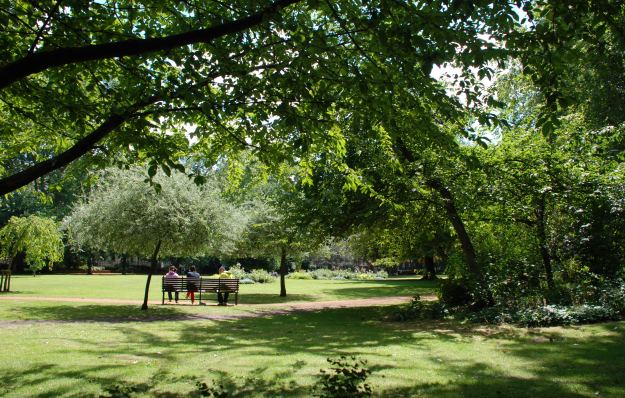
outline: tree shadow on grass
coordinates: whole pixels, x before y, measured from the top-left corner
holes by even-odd
[[[234,397],[253,396],[312,396],[311,385],[302,384],[294,375],[298,369],[314,366],[306,363],[293,363],[292,372],[272,372],[271,359],[302,353],[317,359],[318,364],[328,357],[343,355],[367,356],[370,368],[374,369],[374,376],[389,371],[389,366],[405,375],[414,369],[413,364],[395,361],[390,352],[378,348],[388,346],[414,351],[420,360],[430,364],[439,381],[406,383],[398,385],[371,382],[376,396],[389,397],[567,397],[610,396],[617,397],[625,394],[621,380],[625,370],[625,323],[614,323],[594,326],[593,337],[576,338],[574,333],[564,333],[559,329],[542,329],[527,331],[523,329],[488,327],[436,321],[399,324],[378,322],[390,309],[375,307],[330,310],[215,322],[164,322],[156,324],[117,323],[106,326],[123,338],[90,345],[89,336],[71,336],[67,338],[81,355],[94,358],[94,365],[68,371],[63,364],[47,365],[24,369],[3,368],[7,388],[18,387],[26,380],[35,385],[59,379],[75,380],[76,386],[55,387],[47,396],[80,396],[80,383],[85,380],[102,390],[126,380],[114,377],[102,377],[97,374],[108,365],[95,365],[95,358],[113,359],[126,358],[160,363],[147,382],[136,383],[137,389],[148,388],[145,395],[161,397],[194,396],[197,381],[220,385]],[[524,362],[522,371],[509,372],[506,364],[485,356],[454,358],[451,352],[438,346],[439,340],[449,344],[456,340],[464,348],[472,348],[485,343],[495,347],[512,360]],[[201,374],[210,376],[172,374],[159,366],[175,368],[177,361],[195,359],[206,365]],[[232,358],[243,355],[252,361],[243,368],[228,369]],[[266,358],[259,365],[250,358]],[[316,364],[313,373],[319,372]]]
[[[5,296],[14,296],[35,295],[38,293],[37,292],[30,290],[11,290],[8,292],[4,292],[0,293],[0,297]]]
[[[307,301],[315,301],[315,295],[297,294],[289,294],[285,297],[280,297],[278,293],[272,294],[250,294],[246,293],[239,296],[239,304],[264,304],[285,303]],[[232,301],[232,298],[229,300]]]
[[[69,322],[73,321],[116,322],[131,322],[171,320],[190,318],[192,314],[174,306],[153,306],[147,311],[141,311],[139,305],[108,305],[98,304],[94,305],[82,304],[78,305],[64,304],[46,304],[42,305],[21,305],[10,310],[15,314],[15,319],[26,320],[49,321],[65,321]]]
[[[381,397],[491,397],[584,397],[597,396],[620,397],[625,396],[625,384],[621,381],[625,370],[625,323],[614,322],[591,326],[600,330],[591,338],[571,337],[570,332],[580,327],[530,329],[477,325],[461,325],[455,321],[413,323],[412,329],[423,333],[431,339],[450,341],[464,341],[477,338],[476,345],[495,341],[504,356],[523,361],[527,366],[523,369],[529,376],[515,377],[505,373],[502,369],[506,369],[505,363],[494,365],[479,362],[478,358],[470,361],[442,360],[441,368],[452,379],[458,379],[458,383],[423,383],[408,387],[392,388],[380,393]],[[408,331],[411,326],[406,326],[400,330]],[[480,358],[485,362],[489,358]]]
[[[385,280],[381,281],[352,281],[344,287],[340,287],[325,291],[325,293],[347,299],[355,299],[390,296],[412,296],[416,294],[424,295],[435,293],[439,285],[437,281],[407,280]]]

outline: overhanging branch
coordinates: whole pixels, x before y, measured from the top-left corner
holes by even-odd
[[[67,48],[63,48],[35,53],[0,67],[0,89],[28,76],[38,73],[53,67],[89,61],[129,56],[134,56],[147,53],[172,49],[195,43],[206,43],[227,35],[243,31],[260,24],[270,15],[278,12],[283,8],[303,0],[278,0],[261,11],[244,18],[228,22],[212,27],[159,38],[143,39],[133,39],[109,43]]]
[[[117,114],[113,114],[107,119],[96,129],[86,136],[77,141],[73,146],[66,151],[45,161],[36,164],[19,172],[4,178],[0,180],[0,196],[5,195],[22,187],[54,170],[64,166],[77,159],[93,148],[95,144],[121,125],[130,118],[130,114],[123,115]]]

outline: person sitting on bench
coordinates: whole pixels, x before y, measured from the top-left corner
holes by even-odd
[[[186,298],[191,298],[191,304],[194,304],[195,296],[195,292],[198,291],[198,286],[200,278],[200,274],[196,270],[195,266],[191,266],[189,270],[186,275],[187,277],[187,289]]]
[[[175,302],[178,303],[179,298],[179,294],[178,290],[173,283],[168,284],[169,281],[173,282],[180,276],[177,274],[175,266],[169,266],[169,272],[165,276],[165,285],[168,297],[170,303],[172,299],[172,291],[176,292],[175,293]]]
[[[218,299],[218,305],[222,306],[226,306],[228,300],[229,292],[224,292],[222,293],[221,291],[217,293]],[[227,272],[224,266],[220,266],[218,273],[219,279],[229,279],[233,278],[232,274],[229,272]]]

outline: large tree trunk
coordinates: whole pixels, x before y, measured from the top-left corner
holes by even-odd
[[[429,255],[425,257],[425,271],[422,279],[425,280],[432,280],[437,279],[434,264],[434,257],[433,255]]]
[[[447,215],[461,244],[463,254],[473,281],[477,286],[479,294],[483,294],[481,302],[477,302],[478,306],[490,306],[494,305],[494,300],[491,292],[485,280],[482,270],[477,261],[476,253],[470,237],[458,212],[455,206],[454,199],[451,191],[447,188],[438,179],[428,179],[426,183],[432,189],[439,193],[443,201],[443,205]]]
[[[285,277],[287,273],[287,268],[286,247],[283,246],[281,249],[280,266],[280,297],[286,297],[287,293],[286,294]]]
[[[469,269],[469,271],[476,280],[482,280],[483,277],[481,269],[478,265],[475,250],[469,235],[459,214],[455,206],[453,197],[450,191],[438,180],[431,179],[427,181],[427,185],[439,193],[443,200],[443,204],[447,215],[461,244],[464,257]]]
[[[162,243],[160,239],[159,240],[152,255],[150,268],[146,283],[144,298],[143,304],[142,305],[141,310],[148,310],[148,300],[150,284],[152,275],[156,272],[158,263],[158,256],[160,249]]]
[[[546,237],[546,231],[545,198],[543,193],[536,210],[537,221],[536,225],[540,251],[543,262],[548,288],[550,292],[555,292],[555,285],[552,268],[552,261]]]

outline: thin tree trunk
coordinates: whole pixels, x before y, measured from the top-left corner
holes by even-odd
[[[150,284],[152,275],[156,272],[157,266],[158,253],[159,253],[162,241],[159,239],[154,251],[153,255],[151,259],[151,263],[145,289],[144,300],[142,305],[141,310],[148,310],[148,300]]]
[[[287,273],[287,266],[286,249],[284,246],[281,248],[280,267],[280,297],[286,297],[287,293],[286,290],[285,281],[285,277]]]
[[[555,292],[555,285],[552,268],[552,261],[546,237],[545,202],[544,193],[537,207],[536,216],[537,214],[537,221],[536,225],[540,251],[543,262],[548,288],[550,292]]]

